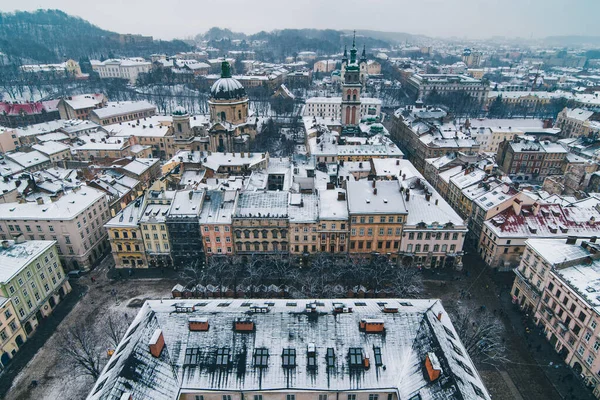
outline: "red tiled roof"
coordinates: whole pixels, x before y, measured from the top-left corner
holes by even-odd
[[[0,113],[7,115],[13,115],[15,116],[23,114],[30,115],[38,114],[42,113],[42,109],[46,112],[52,112],[57,111],[58,100],[51,100],[43,102],[19,103],[0,102]]]

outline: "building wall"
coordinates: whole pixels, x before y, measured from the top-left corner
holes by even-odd
[[[170,266],[172,264],[170,243],[168,233],[167,226],[165,221],[158,221],[154,222],[142,222],[140,226],[143,235],[143,239],[145,247],[147,260],[150,267]]]
[[[19,319],[16,315],[16,311],[11,300],[9,298],[0,308],[0,371],[7,367],[7,365],[22,345],[27,339],[27,335],[23,329]]]
[[[58,256],[57,247],[53,245],[39,255],[25,266],[13,277],[8,281],[0,283],[0,295],[11,298],[17,315],[26,333],[30,336],[39,324],[41,319],[49,315],[64,296],[72,290]]]
[[[399,250],[405,216],[397,214],[374,215],[372,214],[351,214],[350,219],[350,243],[349,252],[352,254],[367,254],[375,252],[383,254],[397,254]],[[393,255],[392,259],[397,258]]]
[[[268,219],[258,218],[234,218],[233,222],[235,250],[237,254],[264,253],[289,252],[289,225],[287,219],[275,218]]]
[[[201,228],[206,257],[208,258],[213,255],[233,255],[235,250],[232,232],[232,226],[229,224],[204,224]]]
[[[290,223],[290,231],[289,250],[292,255],[312,254],[318,252],[317,223],[315,222],[311,222],[307,223]]]
[[[111,247],[111,251],[114,259],[116,268],[148,268],[148,264],[146,256],[142,233],[138,226],[133,227],[108,227],[107,230]]]
[[[106,230],[102,227],[110,218],[110,213],[106,198],[102,196],[81,213],[68,219],[56,219],[50,215],[45,219],[14,219],[7,215],[0,217],[0,239],[5,240],[12,239],[13,236],[22,233],[26,240],[57,240],[57,248],[63,264],[68,270],[75,269],[89,269],[96,260],[101,257],[108,246],[106,240]]]

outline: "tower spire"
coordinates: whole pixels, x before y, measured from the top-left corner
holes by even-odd
[[[363,48],[361,56],[361,61],[366,61],[366,45],[363,44]]]
[[[347,47],[345,44],[344,49],[344,51],[342,59],[342,61],[346,60],[346,62],[348,58],[347,51]]]
[[[357,52],[355,39],[356,37],[356,31],[354,31],[353,37],[353,41],[351,51],[350,50],[351,55],[350,62],[352,63],[356,62],[356,56]]]

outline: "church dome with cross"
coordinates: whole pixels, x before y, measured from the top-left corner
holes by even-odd
[[[246,97],[246,93],[242,84],[231,76],[231,68],[229,62],[223,60],[222,67],[221,78],[214,83],[211,88],[211,98],[218,100],[228,100],[241,99]]]

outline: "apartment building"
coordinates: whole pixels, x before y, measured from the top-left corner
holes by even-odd
[[[600,122],[597,113],[579,108],[570,109],[565,107],[562,111],[558,113],[555,126],[561,128],[561,136],[570,138],[581,137],[586,137],[600,133]]]
[[[68,270],[89,269],[104,253],[108,247],[104,225],[111,217],[105,193],[86,186],[76,188],[57,198],[53,197],[47,198],[40,197],[34,202],[0,204],[0,239],[5,240],[12,239],[15,235],[23,234],[26,240],[52,240],[57,242],[57,250],[63,264]]]
[[[139,222],[143,237],[143,240],[149,267],[166,267],[172,265],[171,249],[166,220],[175,192],[169,191],[160,191],[150,190],[146,192],[145,207],[140,218]]]
[[[112,79],[117,78],[124,79],[128,79],[131,84],[135,84],[136,80],[140,73],[148,73],[152,67],[152,63],[141,58],[137,57],[138,58],[118,59],[110,59],[103,61],[95,60],[91,60],[92,69],[99,74],[100,78],[105,79],[107,78]]]
[[[0,372],[7,367],[11,360],[16,354],[21,346],[26,342],[27,336],[22,327],[13,304],[10,298],[0,296]]]
[[[525,243],[527,239],[538,238],[553,238],[562,239],[571,236],[586,238],[593,237],[600,237],[600,212],[592,207],[564,207],[559,204],[547,204],[537,201],[531,205],[515,196],[511,206],[484,223],[478,247],[481,258],[490,266],[502,270],[509,270],[517,266],[525,249]]]
[[[58,104],[58,107],[60,118],[64,120],[73,120],[71,119],[87,120],[91,111],[95,109],[106,106],[107,100],[103,94],[97,93],[95,94],[91,94],[75,95],[62,98]]]
[[[72,158],[71,151],[71,147],[67,145],[60,142],[50,141],[45,141],[45,142],[38,144],[33,145],[32,148],[42,154],[49,158],[51,163],[54,165],[62,161],[70,160]]]
[[[182,268],[197,265],[201,265],[204,260],[203,237],[202,237],[199,217],[203,207],[203,203],[205,199],[205,190],[185,190],[176,192],[173,199],[169,210],[166,216],[166,223],[170,244],[171,257],[174,268]]]
[[[11,298],[14,309],[22,327],[29,338],[35,331],[41,320],[51,314],[56,306],[72,290],[62,266],[54,241],[50,240],[37,240],[25,241],[22,234],[15,240],[3,240],[0,249],[0,296]],[[9,329],[14,333],[13,326]],[[4,317],[7,318],[6,311]]]
[[[237,254],[249,254],[256,253],[269,254],[289,251],[289,242],[288,193],[282,192],[243,192],[238,195],[238,202],[232,220],[234,235],[235,250]]]
[[[455,92],[462,92],[469,95],[479,102],[482,106],[488,97],[489,87],[484,81],[465,75],[441,74],[420,74],[416,73],[409,77],[406,82],[406,89],[416,98],[426,98],[434,91],[441,95],[446,95]]]
[[[207,259],[214,255],[232,255],[235,251],[233,238],[232,219],[234,213],[237,206],[238,193],[237,190],[208,190],[206,193],[201,213],[199,217],[199,221],[203,239],[203,246],[205,250],[205,255]]]
[[[332,185],[325,190],[318,191],[319,199],[317,233],[319,242],[318,245],[319,252],[326,253],[324,252],[342,254],[348,253],[350,228],[346,190],[341,188],[335,188]]]
[[[103,126],[111,124],[116,124],[129,121],[142,119],[148,117],[154,116],[156,113],[156,106],[146,101],[125,101],[123,102],[107,102],[105,107],[91,111],[89,115],[90,120],[98,124]]]
[[[315,97],[306,99],[303,116],[319,117],[339,120],[341,119],[342,97]],[[376,98],[362,97],[360,99],[360,109],[359,120],[364,117],[369,116],[381,116],[381,111],[382,101]]]
[[[148,268],[148,262],[146,254],[142,232],[139,225],[140,219],[145,208],[144,195],[130,203],[114,217],[107,222],[104,226],[106,228],[110,245],[116,268]]]
[[[317,229],[319,212],[318,211],[318,196],[315,194],[308,194],[294,193],[289,196],[288,216],[289,214],[289,248],[290,254],[297,255],[306,255],[318,253],[318,248]]]
[[[594,387],[594,395],[600,399],[599,377],[597,373],[600,368],[600,327],[600,311],[596,292],[600,291],[600,264],[599,260],[600,248],[595,237],[588,240],[579,240],[572,237],[567,239],[531,239],[526,242],[526,248],[519,266],[515,271],[516,277],[511,291],[514,301],[518,303],[522,311],[532,315],[537,324],[543,327],[545,337],[571,368],[584,379],[589,386]]]
[[[350,253],[357,254],[366,254],[377,253],[390,255],[393,260],[397,259],[397,254],[399,250],[403,227],[408,213],[405,202],[404,191],[398,181],[371,181],[365,180],[355,181],[349,180],[347,184],[348,208],[350,220]]]
[[[89,400],[144,397],[149,400],[169,398],[181,400],[241,400],[245,398],[276,400],[314,399],[373,400],[379,399],[396,400],[426,398],[454,398],[490,400],[490,396],[440,301],[436,300],[369,299],[347,300],[215,300],[191,301],[177,299],[145,302],[88,396]],[[137,379],[137,375],[157,377],[151,380]],[[132,375],[129,368],[134,362],[137,372]],[[356,375],[361,376],[361,385],[356,385]]]
[[[561,175],[563,162],[568,154],[568,150],[560,144],[548,141],[528,140],[517,139],[515,140],[502,142],[499,146],[496,160],[501,169],[513,179],[520,180],[542,180],[546,177],[552,175]]]
[[[392,127],[390,134],[397,142],[407,158],[413,163],[419,172],[424,172],[427,159],[441,157],[450,153],[477,154],[480,150],[480,144],[471,136],[470,132],[465,131],[464,126],[458,126],[451,124],[447,121],[447,113],[443,110],[425,106],[418,100],[415,105],[397,109],[394,113],[392,119]]]

